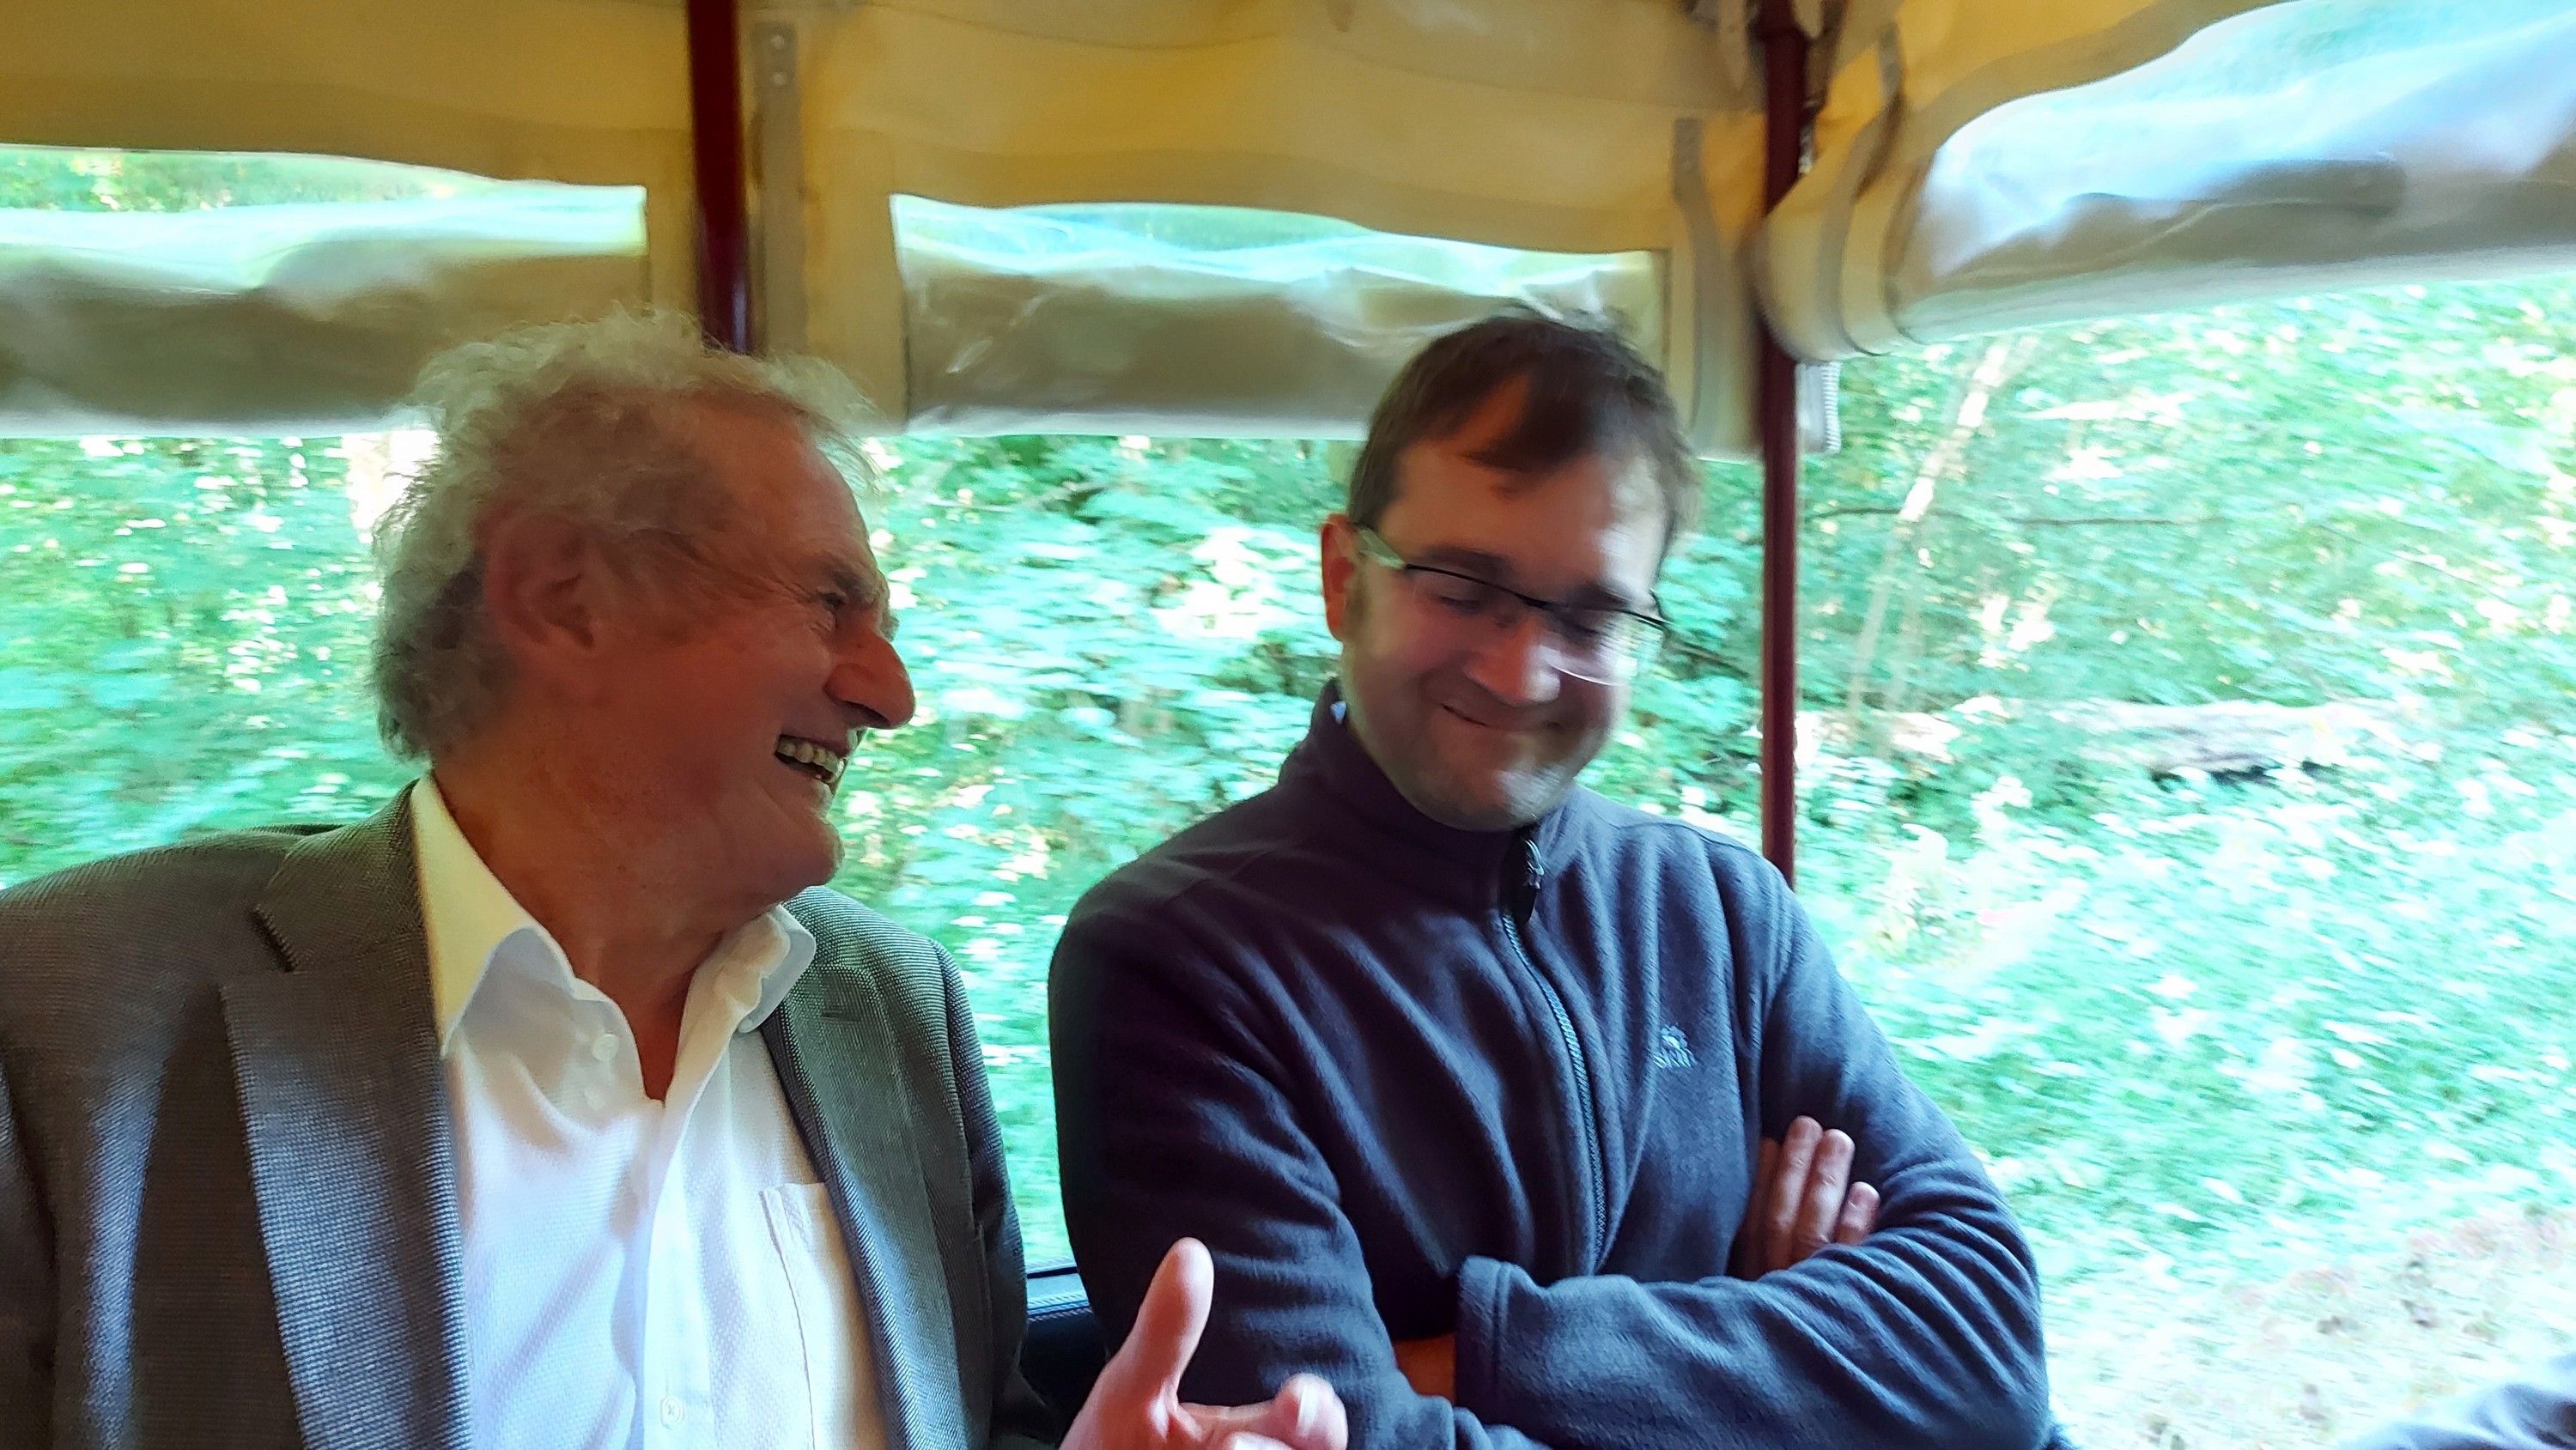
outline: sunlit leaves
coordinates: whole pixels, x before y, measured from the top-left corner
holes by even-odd
[[[1847,373],[1847,451],[1809,469],[1800,630],[1816,752],[1801,765],[1802,892],[1914,1072],[1984,1151],[2058,1268],[2125,1262],[2239,1232],[2285,1241],[2500,1193],[2576,1190],[2570,1029],[2576,881],[2576,371],[2554,319],[2576,316],[2576,286],[2549,283],[2385,293],[2118,323],[1878,359]],[[1315,600],[1315,525],[1340,502],[1341,445],[1084,438],[874,441],[887,489],[868,503],[923,708],[913,725],[865,742],[842,789],[843,888],[945,943],[969,976],[1036,1257],[1059,1253],[1042,986],[1055,929],[1098,875],[1271,780],[1335,661]],[[377,747],[362,674],[373,594],[353,518],[382,505],[325,441],[0,441],[0,880],[213,827],[362,814],[405,777]],[[1659,581],[1674,635],[1589,782],[1674,820],[1752,833],[1759,481],[1749,468],[1712,465],[1706,522]],[[2161,779],[2055,704],[2372,701],[2376,726],[2299,769]]]
[[[372,587],[340,484],[341,463],[319,441],[93,440],[0,441],[0,616],[0,882],[210,827],[287,819],[348,819],[382,801],[406,774],[381,755],[363,675]],[[333,790],[306,793],[328,771]]]

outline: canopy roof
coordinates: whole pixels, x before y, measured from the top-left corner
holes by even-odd
[[[2003,327],[2381,281],[2576,267],[2576,7],[2563,0],[2432,6],[2409,0],[1801,0],[1817,101],[1811,169],[1767,223],[1762,216],[1759,60],[1743,0],[827,0],[744,15],[757,294],[767,342],[833,358],[897,428],[1347,434],[1418,339],[1508,299],[1609,311],[1664,362],[1697,440],[1712,453],[1749,453],[1756,297],[1792,350],[1820,361]],[[461,175],[352,170],[331,188],[189,214],[0,209],[0,431],[324,431],[383,418],[428,349],[506,322],[695,296],[686,40],[679,0],[92,0],[19,14],[0,62],[0,145],[354,156]]]

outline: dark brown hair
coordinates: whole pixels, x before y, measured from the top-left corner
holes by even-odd
[[[1408,363],[1379,401],[1352,473],[1345,512],[1356,525],[1374,528],[1396,497],[1398,458],[1414,443],[1452,437],[1498,392],[1517,381],[1526,387],[1519,416],[1502,435],[1472,456],[1477,463],[1516,474],[1540,476],[1587,456],[1635,451],[1649,463],[1665,507],[1664,553],[1697,522],[1703,480],[1659,371],[1625,343],[1605,320],[1557,319],[1518,305],[1436,339]]]

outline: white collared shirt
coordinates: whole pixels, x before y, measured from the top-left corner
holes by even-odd
[[[455,1129],[464,1256],[468,1421],[474,1446],[657,1450],[685,1446],[879,1450],[884,1434],[853,1275],[829,1201],[801,1141],[759,1028],[812,961],[815,941],[782,907],[729,934],[690,980],[673,1079],[662,1103],[645,1097],[635,1039],[619,1007],[574,974],[558,944],[509,894],[463,836],[429,778],[413,787],[413,815],[436,1020]]]

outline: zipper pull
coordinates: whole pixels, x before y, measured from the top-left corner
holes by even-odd
[[[1506,885],[1506,897],[1512,916],[1525,927],[1534,913],[1536,901],[1543,882],[1545,862],[1534,840],[1535,830],[1533,826],[1517,834],[1509,878]]]

